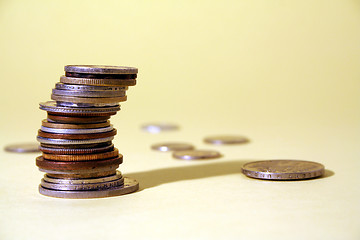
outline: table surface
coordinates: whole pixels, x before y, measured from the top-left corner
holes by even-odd
[[[119,168],[125,176],[133,177],[140,182],[140,190],[135,193],[117,197],[81,200],[59,199],[40,195],[37,188],[43,175],[34,164],[37,153],[22,154],[0,151],[0,239],[227,239],[360,239],[360,194],[358,170],[360,166],[360,70],[360,24],[359,3],[355,1],[288,1],[222,1],[213,4],[206,1],[136,2],[112,1],[106,4],[100,1],[89,1],[86,5],[72,1],[51,2],[3,1],[0,5],[1,93],[0,148],[13,143],[35,141],[36,133],[46,114],[38,109],[38,103],[50,100],[50,91],[63,73],[63,66],[67,64],[105,64],[134,66],[139,68],[138,84],[128,90],[128,101],[122,104],[122,110],[110,120],[119,132],[113,142],[124,156],[124,162]],[[326,175],[317,179],[302,181],[265,181],[248,178],[241,173],[241,167],[245,162],[268,159],[296,159],[320,162],[326,166]],[[197,161],[183,161],[172,158],[170,153],[159,152],[149,149],[152,144],[166,141],[180,141],[192,143],[199,149],[212,149],[220,151],[224,155],[220,159]],[[203,138],[215,134],[237,134],[247,136],[252,142],[242,145],[216,146],[203,143]],[[180,130],[154,134],[142,131],[140,126],[146,123],[164,121],[179,124]]]

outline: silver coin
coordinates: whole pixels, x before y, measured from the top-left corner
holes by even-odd
[[[39,186],[39,192],[43,195],[52,197],[63,198],[75,199],[94,198],[100,198],[105,197],[118,196],[126,194],[137,191],[139,187],[139,183],[135,180],[130,178],[125,177],[124,180],[124,184],[121,186],[108,189],[104,190],[92,191],[61,191],[44,188],[40,185]]]
[[[66,72],[84,73],[95,74],[136,74],[138,73],[138,69],[133,67],[119,66],[96,65],[95,65],[68,65],[64,68]]]
[[[99,128],[91,129],[66,129],[52,128],[41,126],[41,130],[45,132],[60,134],[82,134],[101,133],[108,132],[112,130],[113,130],[113,125],[108,126],[110,127]]]
[[[82,178],[81,175],[92,174],[102,172],[111,171],[115,171],[118,167],[120,165],[116,164],[114,165],[108,166],[91,169],[86,169],[68,170],[54,170],[39,168],[38,167],[39,171],[44,172],[49,174],[66,175],[78,175],[78,178]]]
[[[37,141],[41,143],[47,144],[60,145],[77,145],[86,144],[99,143],[111,141],[115,138],[113,136],[111,137],[95,139],[77,140],[61,139],[45,138],[37,136]]]
[[[67,90],[57,89],[53,89],[52,92],[53,94],[63,96],[67,96],[86,97],[94,98],[99,97],[121,97],[126,95],[126,93],[124,90],[118,91],[79,91]]]
[[[216,144],[241,144],[248,143],[249,141],[249,139],[243,136],[235,135],[219,135],[215,136],[209,136],[203,139],[205,143]]]
[[[119,104],[118,102],[110,103],[76,103],[60,101],[56,101],[57,105],[60,106],[65,107],[80,108],[78,109],[85,108],[102,107],[114,107],[119,106]]]
[[[46,174],[44,176],[44,180],[47,182],[57,184],[69,184],[67,185],[76,184],[84,184],[99,183],[112,181],[117,180],[122,178],[122,175],[120,171],[116,171],[116,173],[117,174],[104,177],[91,178],[75,179],[69,179],[57,178],[51,177]]]
[[[212,150],[189,150],[187,151],[177,151],[173,152],[173,157],[178,159],[189,160],[209,159],[219,158],[222,156],[219,152]]]
[[[52,183],[48,182],[43,179],[41,181],[41,186],[48,189],[57,190],[75,191],[92,190],[99,190],[108,189],[113,187],[117,187],[123,185],[124,180],[125,179],[121,178],[119,179],[107,182],[96,183],[80,184],[64,184]]]
[[[50,112],[69,113],[79,114],[90,113],[101,113],[116,112],[120,110],[120,105],[113,106],[97,107],[76,107],[78,108],[63,106],[59,105],[56,101],[46,101],[48,102],[43,102],[39,103],[40,109]]]
[[[99,86],[81,85],[70,84],[60,83],[56,83],[56,84],[55,88],[58,89],[66,90],[79,91],[124,91],[128,90],[128,87],[126,86],[122,87],[114,86]]]
[[[169,123],[150,123],[148,124],[143,124],[141,128],[145,131],[152,133],[157,133],[165,131],[171,131],[178,130],[179,128],[179,126],[175,124]]]
[[[193,150],[194,148],[194,146],[190,144],[185,143],[173,142],[169,142],[167,143],[161,143],[152,145],[151,148],[154,150],[156,150],[165,152],[170,151],[176,151]]]
[[[19,143],[17,144],[13,144],[5,146],[4,150],[8,152],[24,153],[33,152],[40,152],[39,148],[39,144],[37,143]]]

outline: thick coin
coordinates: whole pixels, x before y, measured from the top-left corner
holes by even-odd
[[[69,77],[63,76],[59,79],[61,83],[70,84],[86,85],[95,86],[117,86],[121,87],[128,86],[132,86],[136,85],[136,79],[103,79],[87,78]]]
[[[65,72],[85,73],[102,74],[136,74],[138,73],[138,69],[133,67],[121,66],[98,65],[97,65],[66,65],[64,68]]]
[[[234,135],[221,135],[217,136],[211,136],[204,138],[204,142],[206,143],[215,144],[241,144],[248,143],[249,141],[246,137],[242,136]]]
[[[242,168],[242,172],[249,177],[268,180],[297,180],[313,178],[318,177],[324,174],[325,170],[323,165],[319,163],[309,161],[295,160],[268,160],[264,161],[258,161],[246,163]]]
[[[175,124],[169,123],[149,123],[147,124],[143,124],[141,128],[145,131],[152,133],[158,133],[164,131],[169,131],[178,130],[179,128],[179,126]]]
[[[86,169],[66,170],[62,170],[44,169],[39,167],[39,171],[44,172],[50,175],[55,176],[59,176],[63,175],[64,176],[68,176],[68,178],[86,178],[86,176],[91,176],[93,175],[106,176],[102,174],[104,173],[113,172],[114,174],[115,170],[119,167],[119,164],[108,165],[110,166],[101,167],[97,167],[90,169]]]
[[[36,166],[37,166],[42,169],[53,170],[58,171],[56,170],[61,170],[65,171],[70,170],[83,170],[99,168],[108,166],[119,165],[123,162],[123,157],[120,153],[119,156],[114,158],[102,160],[92,161],[69,161],[65,162],[53,161],[47,160],[40,156],[36,158]]]
[[[125,177],[124,178],[124,182],[123,186],[116,187],[104,190],[92,191],[63,191],[53,190],[45,188],[40,185],[39,186],[39,192],[43,195],[52,197],[63,198],[75,199],[96,198],[101,198],[106,197],[117,196],[127,194],[133,192],[134,192],[139,189],[139,184],[136,180]]]
[[[107,182],[98,183],[78,184],[62,184],[52,183],[48,182],[43,179],[41,181],[41,186],[48,189],[66,191],[74,191],[95,190],[101,190],[108,189],[114,187],[122,186],[124,182],[124,181],[123,177],[119,179]]]
[[[102,143],[111,141],[115,138],[113,137],[102,138],[96,139],[76,140],[61,139],[45,138],[37,136],[37,141],[43,144],[60,145],[84,145],[98,143]]]
[[[83,108],[75,107],[66,107],[59,105],[58,105],[56,101],[47,101],[49,102],[44,102],[40,103],[40,109],[47,111],[48,113],[52,113],[56,116],[56,113],[68,114],[79,115],[86,115],[93,116],[95,115],[104,113],[109,115],[120,110],[120,106],[119,105],[115,106],[105,107],[93,107],[87,108],[81,107]]]
[[[67,155],[51,154],[43,153],[43,158],[46,159],[54,161],[83,161],[100,160],[117,157],[119,154],[118,150],[116,148],[112,151],[107,152],[103,153],[91,154],[85,154]]]
[[[108,127],[111,125],[109,120],[108,122],[108,120],[104,122],[97,123],[91,124],[78,124],[60,123],[56,123],[50,122],[46,119],[42,121],[42,126],[49,128],[64,129],[92,129]]]
[[[12,144],[5,147],[4,150],[8,152],[24,153],[35,152],[39,152],[39,144],[37,143],[20,143],[16,144]]]
[[[116,171],[116,174],[114,174],[107,176],[103,177],[87,178],[67,179],[54,177],[47,174],[44,175],[44,179],[46,182],[58,184],[83,184],[98,183],[107,182],[120,179],[122,178],[122,175],[120,171]]]
[[[101,123],[106,121],[111,117],[109,116],[101,116],[83,117],[76,117],[62,116],[50,114],[48,112],[47,117],[48,122],[50,120],[55,122],[58,123],[67,123],[78,124],[97,123]]]
[[[52,147],[46,147],[42,145],[38,149],[44,153],[50,154],[67,155],[89,154],[93,154],[106,152],[113,151],[114,147],[114,145],[113,144],[106,146],[87,148],[54,148],[51,144],[50,146]],[[82,146],[84,145],[79,145]]]
[[[82,85],[68,84],[60,83],[56,83],[55,88],[58,89],[66,90],[79,91],[120,91],[124,91],[128,90],[128,87],[126,86],[122,87],[112,86],[98,86]]]
[[[113,130],[106,132],[97,133],[87,134],[62,134],[50,133],[44,132],[41,130],[38,131],[38,136],[44,138],[58,139],[77,140],[90,139],[94,139],[105,138],[115,136],[117,132],[116,129],[113,129]]]
[[[99,98],[104,97],[102,98],[113,97],[123,97],[127,94],[126,93],[125,91],[79,91],[67,90],[57,89],[53,89],[52,92],[53,94],[63,96],[72,96],[76,97],[93,98]]]
[[[165,152],[170,151],[176,151],[193,150],[194,148],[194,146],[190,144],[185,143],[173,142],[169,142],[167,143],[163,143],[155,144],[151,146],[151,149]]]
[[[54,128],[50,128],[42,126],[41,125],[41,130],[44,132],[50,133],[65,134],[84,134],[101,133],[108,132],[112,130],[113,130],[113,125],[108,126],[110,127],[98,128],[94,128],[88,129],[90,128],[78,129],[66,129],[60,128],[62,129]]]
[[[51,94],[51,99],[57,101],[67,102],[78,103],[109,103],[111,104],[125,101],[127,100],[127,96],[117,97],[80,97],[66,96]]]
[[[219,158],[222,156],[219,152],[212,150],[189,150],[187,151],[177,151],[173,152],[173,157],[178,159],[189,160],[209,159]]]

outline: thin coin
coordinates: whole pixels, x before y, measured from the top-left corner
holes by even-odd
[[[59,148],[45,147],[41,145],[38,149],[44,153],[50,154],[67,155],[89,154],[93,154],[107,152],[111,151],[114,149],[114,145],[112,143],[111,145],[102,147],[92,148]],[[82,146],[84,145],[79,145]]]
[[[165,152],[170,151],[178,151],[193,150],[194,148],[194,146],[190,144],[186,143],[172,142],[166,142],[168,143],[163,143],[155,144],[151,146],[151,149]]]
[[[60,83],[71,84],[85,85],[96,86],[116,86],[121,87],[128,86],[132,86],[136,85],[136,79],[101,79],[91,78],[87,78],[71,77],[64,76],[60,77]]]
[[[43,158],[46,159],[54,161],[83,161],[100,160],[117,157],[119,154],[118,150],[116,148],[112,151],[103,153],[91,154],[83,154],[69,155],[65,155],[51,154],[43,153]]]
[[[43,132],[42,130],[38,130],[38,136],[43,138],[60,139],[75,140],[79,140],[94,139],[105,138],[115,136],[117,132],[116,129],[113,129],[113,130],[106,132],[97,133],[87,134],[59,134]]]
[[[112,130],[113,130],[113,125],[108,126],[110,127],[99,128],[95,128],[87,129],[86,128],[80,129],[69,129],[59,128],[61,129],[55,128],[50,128],[42,126],[41,125],[41,130],[44,132],[50,133],[65,134],[84,134],[101,133],[108,132]]]
[[[76,140],[60,139],[45,138],[37,136],[37,141],[41,143],[42,144],[61,145],[85,145],[97,143],[102,143],[111,141],[115,138],[113,137],[102,138],[96,139]]]
[[[49,171],[43,170],[39,170],[43,172],[48,172],[46,175],[50,177],[65,180],[72,180],[85,179],[89,179],[100,178],[115,175],[117,171],[115,168],[110,170],[100,169],[98,169],[97,168],[98,172],[91,172],[83,173],[85,172],[80,173],[71,171],[69,172],[50,173]]]
[[[76,103],[70,102],[56,101],[56,102],[58,106],[74,108],[96,108],[101,107],[99,108],[106,107],[112,107],[119,106],[119,104],[118,102],[112,103]]]
[[[190,150],[186,151],[177,151],[173,152],[173,157],[178,159],[187,160],[191,160],[210,159],[219,158],[222,156],[219,152],[212,150]]]
[[[49,113],[60,113],[65,114],[90,115],[92,116],[98,114],[107,113],[107,114],[119,111],[120,110],[120,106],[119,105],[115,106],[105,107],[92,107],[88,108],[82,107],[83,108],[70,107],[66,107],[58,105],[56,101],[47,101],[49,102],[44,102],[40,103],[40,109],[47,111]]]
[[[179,126],[175,124],[171,123],[167,123],[163,122],[165,123],[150,123],[142,125],[141,129],[142,128],[145,131],[152,133],[157,133],[165,131],[171,131],[178,130],[179,128]]]
[[[122,97],[126,95],[126,94],[125,90],[119,91],[77,91],[69,90],[57,89],[53,89],[52,92],[53,94],[63,96],[72,96],[76,97],[93,98],[98,98],[105,97],[103,98],[112,97]]]
[[[242,172],[249,177],[267,180],[295,180],[308,179],[318,177],[324,174],[325,170],[323,165],[319,163],[309,161],[297,160],[267,160],[263,161],[258,161],[246,163],[242,168]]]
[[[55,88],[58,89],[66,90],[81,91],[124,91],[128,90],[128,87],[126,86],[122,87],[112,86],[96,86],[82,85],[68,84],[60,83],[56,83],[56,84]]]
[[[111,181],[121,179],[122,177],[122,175],[120,171],[116,171],[116,174],[104,177],[89,178],[75,179],[67,179],[54,177],[47,174],[44,175],[44,180],[47,182],[59,184],[82,184],[99,183]]]
[[[78,103],[115,103],[122,102],[127,100],[127,96],[117,97],[91,97],[93,98],[87,97],[80,97],[66,96],[51,94],[51,99],[57,101],[67,102]]]
[[[50,121],[48,120],[54,121],[58,123],[71,123],[76,124],[81,123],[79,124],[86,123],[101,123],[108,120],[111,117],[109,116],[101,116],[83,117],[76,117],[62,116],[50,114],[47,114],[48,119],[46,120]]]
[[[216,136],[209,136],[203,139],[205,143],[216,144],[241,144],[248,143],[249,141],[249,139],[243,136],[235,135],[220,135]]]
[[[5,147],[4,150],[8,152],[25,153],[35,152],[39,152],[39,144],[37,143],[20,143],[16,144],[12,144]]]
[[[101,198],[106,197],[117,196],[126,194],[137,191],[139,187],[139,183],[135,180],[130,178],[124,177],[124,184],[121,186],[108,189],[104,190],[94,191],[63,191],[53,190],[45,188],[40,185],[39,186],[39,192],[43,195],[52,197],[63,198],[75,199],[96,198]]]
[[[133,67],[121,66],[98,65],[97,65],[66,65],[64,68],[65,72],[85,73],[102,74],[136,74],[138,73],[138,69]]]
[[[42,121],[42,126],[49,128],[64,129],[92,129],[108,127],[110,126],[110,121],[106,120],[108,121],[98,123],[90,124],[92,123],[88,124],[84,123],[85,124],[78,124],[60,123],[52,123],[45,119],[45,120]]]
[[[43,179],[41,181],[41,186],[48,189],[66,191],[73,191],[94,190],[101,190],[108,189],[113,187],[117,187],[123,185],[124,180],[125,179],[121,178],[119,179],[107,182],[98,183],[78,184],[64,184],[52,183],[48,182]]]

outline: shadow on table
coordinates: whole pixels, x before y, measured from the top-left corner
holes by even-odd
[[[157,186],[162,184],[179,181],[197,179],[223,175],[236,174],[242,174],[241,167],[247,162],[254,161],[252,160],[235,160],[231,161],[221,162],[194,165],[190,166],[177,167],[157,169],[142,172],[128,173],[124,175],[135,179],[140,182],[140,190]],[[330,177],[336,174],[332,171],[326,169],[324,174],[321,178],[307,179],[304,181],[308,181]],[[264,181],[259,179],[255,179],[253,180]],[[289,182],[285,180],[280,182]],[[274,180],[274,182],[279,182],[279,181]],[[271,181],[273,180],[264,180],[266,181]]]

